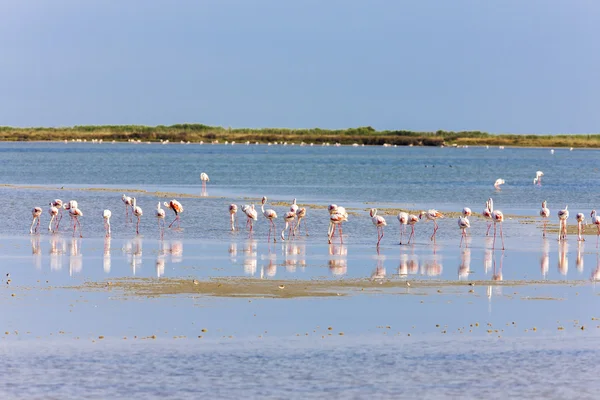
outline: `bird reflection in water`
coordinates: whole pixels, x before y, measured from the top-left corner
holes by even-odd
[[[164,275],[165,267],[165,255],[163,255],[159,253],[156,260],[155,267],[157,277],[160,277]]]
[[[584,260],[583,256],[584,252],[584,241],[578,241],[577,255],[576,262],[576,267],[579,273],[583,273],[584,267]]]
[[[111,267],[111,258],[110,254],[111,246],[111,238],[110,236],[106,236],[104,240],[103,261],[103,269],[106,274],[110,273]]]
[[[260,279],[261,278],[262,280],[265,276],[269,277],[273,277],[276,275],[277,269],[276,258],[276,254],[274,253],[270,253],[265,257],[268,261],[267,265],[261,267]]]
[[[247,240],[244,245],[243,249],[244,257],[243,263],[244,273],[250,275],[255,275],[257,268],[257,241],[252,239],[253,240]]]
[[[328,266],[331,274],[335,276],[341,276],[347,274],[347,258],[348,250],[345,245],[329,244],[329,249],[328,247],[329,255]]]
[[[35,235],[30,238],[31,245],[32,249],[33,263],[35,268],[37,269],[41,269],[41,260],[42,262],[41,252],[40,237],[39,235]]]
[[[80,273],[82,269],[82,256],[80,250],[80,238],[71,238],[70,246],[69,269],[69,273],[71,277],[75,273]]]
[[[66,252],[66,244],[65,240],[58,235],[55,234],[50,237],[49,243],[50,241],[50,269],[53,271],[62,269],[63,256]]]
[[[567,242],[563,240],[559,243],[558,248],[558,269],[560,273],[564,276],[566,276],[568,272],[568,259],[567,255],[568,251],[568,246]]]
[[[371,273],[370,279],[377,282],[382,283],[385,278],[386,274],[386,270],[384,264],[385,259],[385,255],[379,254],[378,250],[376,257],[375,255],[376,262],[376,266],[375,270]]]
[[[173,240],[170,244],[170,248],[171,260],[172,263],[181,263],[183,260],[183,244],[181,241],[177,240]]]
[[[600,253],[597,253],[596,258],[597,256],[597,261],[596,268],[592,271],[591,280],[595,282],[598,281],[600,281]]]
[[[423,275],[430,276],[432,277],[441,275],[443,270],[443,266],[441,260],[441,256],[436,253],[436,245],[434,245],[433,254],[430,260],[423,263],[421,273]]]
[[[542,251],[542,255],[540,259],[540,267],[542,276],[545,280],[547,274],[549,270],[549,248],[550,246],[548,238],[544,238],[543,241]]]
[[[283,246],[284,258],[285,256],[284,262],[287,272],[295,272],[297,266],[305,267],[306,263],[304,258],[305,256],[305,247],[302,243],[301,245],[293,243],[286,242]]]
[[[229,244],[228,252],[230,257],[230,261],[233,263],[236,263],[237,261],[237,243],[233,242]]]
[[[398,268],[398,275],[402,277],[406,277],[408,274],[408,255],[406,254],[401,254],[400,257],[400,262]]]
[[[143,250],[142,245],[142,237],[137,236],[132,240],[128,240],[123,248],[123,252],[127,254],[127,258],[132,270],[133,275],[137,274],[136,273],[137,269],[141,267]]]
[[[459,280],[466,279],[468,278],[470,272],[471,254],[471,250],[470,248],[466,248],[461,251],[461,258],[458,270],[458,276]]]
[[[487,275],[492,267],[493,251],[491,247],[492,247],[492,243],[493,239],[490,237],[486,237],[485,240],[484,264],[484,271],[486,275]]]
[[[500,257],[500,262],[497,266],[496,260],[496,256],[495,251],[492,255],[492,280],[497,282],[503,280],[503,273],[502,271],[503,267],[504,251],[502,251]],[[487,290],[487,295],[490,302],[489,310],[491,313],[491,301],[492,295],[501,296],[502,294],[502,285],[488,285]]]

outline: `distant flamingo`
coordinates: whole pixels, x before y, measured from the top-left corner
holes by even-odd
[[[59,214],[57,218],[56,217],[55,231],[58,231],[60,222],[62,219],[63,201],[60,199],[55,199],[54,201],[50,202],[49,206],[53,207],[57,207]]]
[[[463,238],[465,241],[465,247],[469,247],[466,238],[466,229],[471,227],[470,226],[470,222],[467,216],[460,216],[458,219],[458,226],[461,230],[461,241],[458,247],[462,247]]]
[[[542,181],[541,177],[545,174],[541,171],[537,171],[536,174],[536,176],[533,181],[533,184],[538,184],[536,185],[541,186],[541,181]]]
[[[585,238],[582,237],[582,234],[584,234],[585,220],[585,215],[582,213],[578,213],[576,214],[576,218],[578,229],[578,241],[585,241]]]
[[[110,219],[112,214],[110,210],[106,209],[103,212],[104,228],[105,226],[106,235],[105,235],[107,238],[111,236],[111,234]]]
[[[500,186],[505,183],[505,180],[500,178],[495,181],[494,186],[497,190],[500,190]]]
[[[491,227],[492,223],[493,202],[492,198],[490,198],[486,201],[486,205],[485,208],[482,213],[483,217],[487,220],[488,220],[488,224],[486,234],[487,237],[489,235],[489,231]]]
[[[550,216],[550,211],[547,207],[547,203],[548,202],[544,201],[542,203],[542,207],[539,214],[543,219],[543,237],[546,237],[546,228],[549,216]]]
[[[157,204],[157,207],[155,213],[158,223],[161,240],[163,239],[164,235],[164,229],[165,221],[164,223],[165,215],[165,210],[161,208],[161,203],[160,200]]]
[[[299,233],[299,228],[302,221],[306,216],[307,211],[306,208],[302,207],[296,211],[297,220],[298,218],[295,228]],[[304,221],[305,233],[306,236],[308,236],[307,228],[306,225],[306,221]]]
[[[289,228],[288,237],[288,241],[290,238],[290,236],[295,235],[294,230],[294,222],[296,217],[296,213],[293,211],[288,211],[288,212],[284,214],[285,227],[284,228],[281,233],[281,239],[285,241],[285,231]]]
[[[180,202],[176,201],[178,200],[172,199],[169,203],[165,202],[163,203],[165,207],[173,210],[176,216],[172,223],[169,226],[170,229],[176,220],[178,223],[178,229],[180,226],[180,218],[179,214],[183,212],[183,207]]]
[[[440,212],[434,209],[431,209],[426,212],[425,211],[421,211],[419,218],[426,216],[426,220],[433,221],[434,225],[434,230],[432,235],[430,239],[431,240],[435,241],[435,236],[438,229],[438,226],[436,220],[439,218],[444,218],[444,215]]]
[[[330,216],[334,214],[339,214],[346,217],[346,221],[348,216],[348,215],[344,207],[340,206],[338,206],[335,204],[330,204],[328,207],[328,211],[330,214]],[[343,232],[342,227],[342,222],[344,222],[344,219],[343,219],[337,223],[339,229],[338,230],[340,233]],[[331,233],[332,237],[335,233],[335,228]],[[330,223],[330,228],[331,226],[331,221]]]
[[[247,220],[246,227],[250,226],[249,233],[252,234],[253,230],[253,221],[257,221],[257,212],[255,209],[254,203],[250,205],[243,205],[242,208],[242,212],[243,212],[247,215]]]
[[[123,194],[122,196],[122,200],[125,206],[126,214],[126,222],[130,222],[130,217],[132,222],[132,218],[129,214],[129,207],[131,207],[132,203],[132,198]]]
[[[494,223],[494,237],[493,244],[492,248],[495,249],[496,228],[496,224],[499,223],[500,225],[500,234],[502,242],[502,250],[505,250],[504,242],[503,237],[502,224],[504,220],[504,216],[502,212],[498,210],[494,210],[492,213],[492,219]]]
[[[421,218],[413,214],[410,214],[408,217],[408,225],[412,226],[411,227],[411,233],[408,240],[407,244],[410,244],[411,239],[414,237],[415,227],[415,225],[419,220]]]
[[[200,179],[202,182],[202,189],[205,190],[206,188],[206,183],[210,181],[209,177],[206,173],[202,172],[200,175]]]
[[[596,210],[592,210],[591,215],[592,224],[596,225],[597,227],[597,249],[598,247],[598,239],[600,235],[600,216],[596,215]]]
[[[559,235],[558,240],[566,240],[567,238],[567,220],[569,216],[568,205],[563,210],[559,210],[557,215],[558,215],[559,220],[560,224],[559,231]]]
[[[462,215],[467,218],[469,218],[472,214],[472,212],[470,208],[468,207],[464,207],[462,211]],[[466,233],[466,229],[465,232],[465,237],[467,236]],[[469,223],[469,229],[470,227],[470,221]]]
[[[408,213],[404,212],[400,212],[397,217],[399,221],[400,227],[400,233],[401,233],[399,245],[400,244],[401,246],[402,242],[403,236],[406,232],[406,226],[408,223],[408,217],[409,217]]]
[[[229,207],[230,218],[231,226],[231,231],[235,231],[235,217],[238,210],[238,208],[236,204],[230,204]]]
[[[272,230],[275,237],[275,230],[276,228],[273,220],[277,218],[277,214],[274,210],[270,209],[264,210],[264,206],[267,201],[267,197],[263,195],[261,209],[264,216],[269,222],[270,225],[269,230],[268,238],[268,242],[270,242],[270,238],[271,232]]]
[[[135,197],[133,197],[132,200],[133,215],[137,216],[136,232],[139,236],[139,228],[141,216],[143,215],[143,211],[141,207],[137,206],[137,201]]]
[[[82,211],[75,206],[74,208],[73,203],[72,205],[73,201],[72,201],[69,208],[69,213],[73,221],[73,236],[75,236],[75,232],[77,227],[79,228],[80,236],[81,237],[82,237],[81,226],[79,221],[79,217],[83,216],[83,215]],[[76,206],[76,202],[74,202],[75,204]]]
[[[328,243],[331,244],[333,235],[334,234],[336,225],[338,226],[339,235],[340,239],[340,244],[343,244],[343,240],[342,225],[343,222],[347,221],[348,215],[343,207],[336,207],[336,211],[330,213],[330,222],[328,232]]]
[[[379,247],[380,242],[384,235],[384,228],[387,224],[383,216],[377,216],[377,209],[373,207],[370,211],[370,216],[372,220],[372,223],[376,226],[378,238],[376,246]]]
[[[59,211],[57,207],[51,205],[48,210],[48,212],[50,215],[51,216],[50,221],[48,227],[48,231],[51,232],[53,231],[52,224],[52,223],[55,218],[58,219],[57,216],[59,213]]]
[[[37,233],[38,233],[40,222],[40,217],[42,213],[42,208],[40,207],[34,207],[31,212],[32,212],[32,223],[30,229],[30,234]],[[34,231],[34,225],[37,220],[37,223]]]

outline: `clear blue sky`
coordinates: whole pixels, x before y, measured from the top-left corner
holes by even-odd
[[[326,0],[160,0],[30,0],[0,2],[0,125],[23,126],[66,126],[88,124],[168,124],[190,122],[237,127],[307,127],[340,128],[370,125],[377,129],[444,130],[481,130],[498,133],[600,133],[600,2],[593,0]]]

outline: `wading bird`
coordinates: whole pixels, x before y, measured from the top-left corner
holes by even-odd
[[[268,238],[268,242],[270,242],[270,238],[271,232],[272,230],[275,237],[275,232],[276,228],[273,220],[277,218],[277,214],[274,210],[270,209],[265,210],[264,207],[267,201],[267,197],[263,195],[262,201],[261,210],[264,216],[269,222],[270,226],[269,229]]]
[[[38,233],[39,228],[40,224],[40,217],[42,213],[42,208],[40,207],[34,207],[31,212],[32,212],[32,223],[30,227],[30,234],[37,233]],[[37,223],[34,230],[34,225],[37,220]]]
[[[300,231],[300,225],[302,221],[306,216],[307,210],[306,212],[306,208],[302,207],[300,207],[296,212],[297,219],[298,219],[296,224],[295,226],[295,230]],[[308,236],[307,228],[306,225],[306,221],[304,221],[305,233],[306,236]]]
[[[537,171],[536,173],[536,177],[533,180],[533,184],[538,184],[536,185],[541,186],[541,181],[542,181],[541,177],[545,174],[541,171]]]
[[[566,240],[567,238],[567,220],[569,216],[568,205],[563,209],[558,211],[558,216],[560,224],[559,231],[559,235],[558,240]]]
[[[505,180],[500,178],[495,181],[494,186],[497,190],[498,190],[502,189],[499,187],[505,183]]]
[[[400,212],[397,217],[400,225],[400,240],[399,244],[402,244],[403,235],[406,233],[406,227],[408,223],[408,219],[409,217],[408,213],[404,212]]]
[[[494,210],[492,213],[492,219],[494,223],[494,237],[493,244],[492,248],[495,249],[496,228],[496,224],[500,223],[500,233],[502,244],[502,250],[505,250],[503,235],[502,224],[504,220],[504,216],[502,212],[498,210]]]
[[[137,201],[135,197],[133,197],[132,200],[133,216],[134,214],[137,218],[136,230],[136,234],[139,234],[139,228],[141,216],[143,215],[143,212],[141,207],[137,206]]]
[[[333,235],[335,231],[335,227],[338,226],[338,232],[340,239],[340,244],[343,244],[343,240],[342,223],[347,221],[348,215],[343,207],[336,207],[336,211],[330,212],[330,220],[328,232],[328,243],[331,244]]]
[[[596,215],[596,210],[592,210],[591,215],[591,223],[597,226],[597,249],[598,247],[598,239],[600,235],[600,216]]]
[[[412,226],[411,227],[411,233],[409,237],[407,244],[410,244],[411,239],[414,237],[415,227],[416,224],[419,220],[421,218],[413,214],[410,214],[408,217],[408,225]]]
[[[209,177],[206,173],[202,172],[200,175],[200,179],[202,182],[202,189],[205,190],[206,188],[206,183],[210,181]]]
[[[49,206],[48,212],[50,216],[50,219],[48,227],[48,231],[51,232],[53,231],[52,224],[55,218],[58,219],[57,215],[58,217],[59,212],[58,208],[52,205],[52,203],[50,203],[50,208]]]
[[[230,218],[231,226],[231,231],[235,231],[235,217],[238,210],[238,208],[236,204],[230,204],[229,207]]]
[[[547,207],[547,203],[548,202],[544,201],[542,203],[542,207],[539,214],[543,219],[543,237],[546,237],[546,230],[548,219],[550,215],[550,211]]]
[[[490,235],[489,234],[489,231],[493,222],[492,218],[493,206],[493,202],[492,198],[490,198],[486,201],[486,205],[482,213],[483,217],[487,220],[488,220],[487,227],[486,236]]]
[[[376,225],[378,238],[376,246],[379,247],[380,242],[384,235],[384,228],[387,224],[383,216],[377,216],[377,209],[373,207],[370,211],[370,216],[373,224]]]
[[[164,230],[165,220],[164,222],[165,216],[165,210],[161,208],[161,203],[160,201],[157,203],[157,207],[155,213],[156,218],[157,218],[160,235],[161,240],[163,239],[164,235]]]
[[[585,215],[582,213],[577,213],[576,216],[577,225],[578,229],[578,241],[585,241],[585,238],[582,237],[582,234],[584,234],[585,220]]]
[[[125,206],[126,214],[126,222],[130,222],[130,218],[132,222],[132,218],[129,214],[129,209],[132,205],[132,198],[123,194],[122,196],[122,200]]]
[[[79,228],[80,238],[82,238],[81,223],[80,225],[79,217],[82,217],[83,215],[82,211],[76,207],[77,202],[73,201],[69,202],[71,203],[69,209],[69,214],[71,217],[73,221],[73,236],[75,236],[75,232],[77,228]]]
[[[288,211],[288,212],[284,214],[285,227],[284,228],[281,233],[281,239],[285,241],[285,231],[289,228],[288,237],[288,241],[290,238],[290,236],[295,235],[294,230],[294,222],[296,218],[296,213],[293,211]]]
[[[172,199],[169,203],[165,202],[163,203],[166,208],[171,209],[174,211],[176,217],[175,218],[169,226],[170,229],[172,225],[173,225],[176,220],[178,223],[178,229],[180,226],[180,218],[179,214],[183,212],[183,207],[180,202],[176,201],[178,200]]]
[[[257,221],[257,212],[255,209],[255,208],[254,204],[249,205],[242,205],[242,212],[246,213],[247,218],[247,220],[246,227],[250,226],[249,227],[249,233],[252,234],[253,230],[253,221]]]
[[[53,207],[57,207],[59,215],[55,218],[56,222],[55,231],[58,231],[60,222],[62,219],[63,201],[60,199],[55,199],[54,201],[50,202],[49,206]]]
[[[463,238],[465,242],[465,247],[469,247],[466,238],[466,229],[471,227],[470,226],[470,222],[467,216],[460,216],[458,219],[458,226],[461,230],[461,241],[459,245],[460,248],[462,246]]]
[[[111,235],[110,219],[112,214],[110,210],[106,209],[103,212],[104,227],[106,232],[106,237],[110,237]]]
[[[444,218],[444,215],[440,212],[434,209],[431,209],[426,212],[422,210],[418,218],[422,218],[424,215],[428,221],[433,221],[434,225],[434,228],[433,233],[430,239],[431,240],[435,241],[435,236],[438,229],[438,225],[436,221],[439,218]]]

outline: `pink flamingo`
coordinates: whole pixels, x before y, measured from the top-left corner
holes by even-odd
[[[468,207],[464,207],[462,211],[462,215],[467,218],[469,218],[472,214],[472,212],[470,208]],[[465,237],[467,236],[466,233],[466,229],[465,232]],[[469,229],[470,227],[470,221],[469,223]]]
[[[330,204],[328,207],[328,211],[330,214],[330,216],[334,214],[339,214],[346,217],[346,221],[348,215],[344,207],[338,206],[335,204]],[[342,228],[342,224],[343,220],[337,223],[338,224],[340,235],[343,231]],[[331,234],[334,235],[335,231],[335,229],[334,229]],[[331,223],[330,226],[331,228]]]
[[[73,236],[75,236],[75,232],[77,227],[79,228],[80,236],[81,239],[82,237],[81,226],[79,221],[79,217],[83,216],[83,214],[81,210],[76,207],[75,207],[71,204],[69,208],[69,213],[73,221]]]
[[[578,241],[585,241],[585,238],[582,237],[582,234],[586,234],[584,233],[585,221],[585,215],[582,213],[577,213],[576,216],[577,225],[578,229]]]
[[[307,211],[305,210],[307,209],[302,207],[297,209],[296,214],[297,219],[298,219],[296,224],[295,229],[299,231],[299,228],[302,221],[306,216]],[[307,236],[308,236],[307,227],[306,228],[306,223],[304,220],[305,234]]]
[[[596,225],[597,227],[597,249],[598,247],[598,239],[600,235],[600,216],[596,215],[596,210],[592,210],[591,215],[592,224]]]
[[[372,223],[376,226],[377,230],[378,239],[376,247],[379,247],[381,239],[383,238],[384,234],[384,228],[387,224],[383,216],[377,216],[377,209],[373,207],[370,211],[370,216],[372,220]]]
[[[465,240],[465,247],[469,247],[466,238],[466,229],[471,227],[470,226],[470,222],[467,216],[460,216],[458,219],[458,226],[461,230],[462,231],[461,236],[461,241],[459,245],[459,249],[462,245],[463,239]]]
[[[122,196],[122,200],[125,206],[126,214],[126,222],[130,222],[130,218],[132,222],[132,217],[130,217],[129,213],[129,207],[133,206],[132,205],[132,197],[126,196],[124,193]]]
[[[292,203],[290,207],[290,211],[294,212],[295,213],[296,213],[299,207],[298,206],[296,202],[296,198],[294,198]]]
[[[236,204],[230,204],[229,207],[230,218],[231,226],[231,231],[235,231],[235,217],[238,210],[238,208]]]
[[[412,226],[411,227],[411,233],[408,240],[407,244],[410,244],[411,239],[414,238],[415,226],[418,221],[421,218],[413,214],[410,214],[408,217],[408,225]]]
[[[200,179],[202,182],[202,190],[205,191],[206,189],[206,183],[210,181],[209,177],[206,173],[202,172],[200,175]]]
[[[271,232],[272,230],[275,237],[275,230],[276,228],[273,220],[277,218],[277,214],[274,210],[270,209],[264,210],[264,206],[267,201],[267,197],[263,195],[261,209],[263,214],[270,224],[268,236],[268,242],[270,242],[270,238]],[[275,242],[275,238],[274,236],[274,240]]]
[[[494,232],[493,249],[495,249],[496,228],[496,224],[499,223],[500,225],[500,234],[502,242],[502,250],[505,250],[504,242],[503,238],[502,223],[504,220],[504,216],[502,212],[498,210],[494,210],[492,213],[492,219],[494,223]]]
[[[34,207],[31,212],[32,212],[32,223],[30,229],[30,234],[37,233],[38,233],[40,222],[40,217],[42,213],[42,208],[40,207]],[[37,220],[37,223],[34,231],[34,225]]]
[[[494,186],[497,190],[500,190],[501,188],[500,186],[505,183],[505,180],[500,178],[495,181]]]
[[[58,219],[57,216],[59,213],[59,211],[57,207],[50,205],[48,212],[50,215],[51,216],[50,221],[48,227],[48,231],[51,232],[53,231],[52,227],[52,223],[55,218]]]
[[[482,213],[483,217],[487,220],[488,220],[487,227],[486,236],[490,235],[489,234],[489,231],[491,227],[493,221],[492,217],[493,207],[493,202],[492,198],[490,198],[486,201],[486,205],[485,208]]]
[[[136,232],[139,236],[139,228],[141,216],[143,215],[143,211],[141,207],[137,206],[137,201],[135,197],[133,197],[132,200],[133,215],[137,216]]]
[[[558,214],[559,222],[560,222],[559,235],[558,240],[566,240],[567,238],[567,220],[569,216],[568,205],[563,210],[559,210],[557,216]]]
[[[336,205],[338,211],[331,213],[330,211],[330,222],[328,232],[328,243],[331,244],[333,235],[335,230],[336,224],[338,227],[340,239],[340,244],[343,244],[342,223],[343,222],[347,221],[348,215],[343,207],[337,207]],[[339,213],[340,209],[342,209],[344,213]]]
[[[55,231],[58,231],[60,222],[62,219],[63,201],[60,199],[55,199],[54,201],[50,202],[49,206],[53,207],[57,207],[59,214],[57,218],[56,217]]]
[[[547,207],[547,203],[548,202],[544,201],[542,203],[542,207],[540,211],[540,215],[543,219],[543,237],[546,237],[546,228],[548,219],[550,215],[550,211]]]
[[[110,237],[111,235],[110,219],[112,214],[110,210],[106,209],[103,212],[104,227],[106,232],[105,238],[106,237]]]
[[[296,214],[294,211],[290,211],[285,214],[284,215],[285,226],[281,233],[281,239],[285,241],[285,231],[289,228],[288,237],[288,241],[290,238],[290,236],[295,236],[294,226],[294,222],[296,218]]]
[[[431,209],[426,212],[422,210],[418,218],[422,218],[424,214],[425,215],[428,221],[433,221],[434,225],[434,230],[432,235],[430,239],[431,240],[435,241],[435,236],[438,229],[439,228],[436,221],[439,218],[444,218],[444,215],[440,212],[434,209]]]
[[[537,171],[536,173],[536,177],[534,178],[533,183],[535,186],[536,182],[538,186],[541,186],[541,181],[542,181],[541,177],[545,174],[541,171]]]
[[[405,212],[400,212],[397,217],[399,221],[401,235],[399,244],[401,245],[402,243],[403,236],[406,232],[406,226],[408,223],[409,214]]]
[[[157,207],[155,213],[158,223],[161,241],[163,239],[164,235],[164,229],[165,221],[164,223],[165,215],[165,210],[161,208],[161,203],[160,200],[157,204]]]
[[[242,208],[242,212],[243,212],[247,215],[247,220],[246,227],[250,226],[249,233],[252,234],[253,230],[253,221],[257,221],[257,212],[255,209],[254,203],[250,205],[243,205]]]
[[[176,217],[173,221],[169,226],[170,229],[172,225],[173,225],[176,220],[178,223],[178,229],[180,226],[180,218],[179,214],[183,212],[183,207],[180,202],[174,199],[169,202],[170,203],[164,202],[164,206],[169,209],[172,209],[174,212]]]

